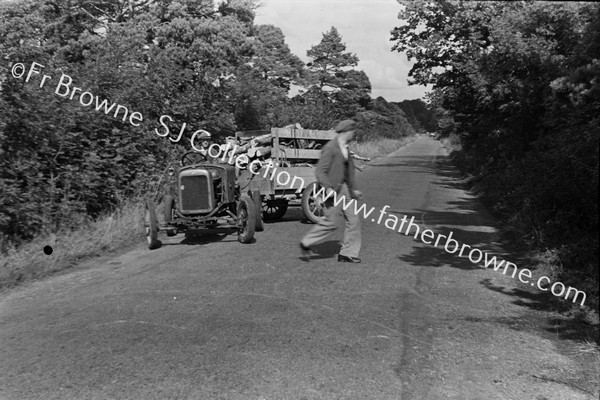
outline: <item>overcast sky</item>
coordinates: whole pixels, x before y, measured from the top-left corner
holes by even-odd
[[[394,0],[261,0],[262,6],[256,10],[257,15],[255,20],[256,24],[273,24],[281,29],[292,52],[307,62],[306,52],[311,46],[320,42],[323,33],[335,26],[338,30],[349,51],[355,53],[360,61],[358,67],[368,75],[372,86],[372,98],[381,96],[390,101],[399,101],[409,99],[422,98],[426,90],[423,86],[408,86],[407,79],[411,65],[404,54],[391,51],[390,31],[400,23],[397,17],[401,6]]]

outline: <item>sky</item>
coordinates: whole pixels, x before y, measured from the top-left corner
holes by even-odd
[[[410,99],[422,98],[428,88],[421,86],[409,86],[407,80],[409,71],[412,65],[404,54],[391,51],[392,45],[390,31],[401,23],[397,17],[401,7],[396,0],[261,0],[261,5],[256,11],[255,24],[271,24],[280,28],[283,32],[290,50],[304,61],[308,61],[306,51],[321,41],[323,33],[329,31],[332,26],[336,27],[346,45],[346,50],[356,54],[360,61],[357,68],[364,71],[369,78],[372,86],[371,97],[383,96],[387,101],[399,101]]]

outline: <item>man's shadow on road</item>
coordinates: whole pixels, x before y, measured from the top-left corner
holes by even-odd
[[[341,247],[338,240],[330,240],[318,244],[311,247],[312,252],[317,254],[305,257],[301,256],[300,255],[299,259],[304,262],[309,262],[312,260],[319,260],[323,259],[332,258],[338,254]]]

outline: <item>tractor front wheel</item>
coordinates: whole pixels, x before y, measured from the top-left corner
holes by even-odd
[[[164,203],[164,220],[166,225],[172,224],[173,220],[173,215],[175,208],[175,199],[170,195],[166,195]],[[171,237],[177,235],[178,232],[176,228],[168,228],[164,231],[166,231],[167,236]]]
[[[162,244],[160,240],[158,240],[158,222],[157,218],[155,205],[152,200],[147,200],[145,208],[145,216],[144,220],[145,230],[145,234],[149,249],[152,250],[160,248]]]
[[[253,200],[248,195],[242,195],[237,208],[238,226],[239,224],[238,233],[238,240],[242,243],[251,243],[254,237],[256,222],[256,206]]]

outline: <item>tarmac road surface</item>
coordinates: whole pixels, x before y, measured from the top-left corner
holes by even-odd
[[[340,234],[316,248],[320,255],[307,262],[300,260],[298,241],[311,226],[300,222],[300,209],[290,209],[282,221],[267,224],[254,244],[239,244],[235,235],[208,238],[162,237],[163,247],[149,252],[144,243],[125,253],[92,260],[61,274],[0,295],[0,399],[343,399],[570,400],[594,398],[585,365],[575,355],[567,355],[549,331],[541,312],[534,310],[539,298],[515,287],[515,281],[496,272],[473,266],[470,262],[367,220],[363,225],[362,264],[337,263]],[[357,176],[368,207],[390,205],[390,212],[410,216],[437,232],[452,232],[457,240],[514,259],[502,249],[494,222],[476,199],[462,188],[439,142],[425,136],[374,163]]]

